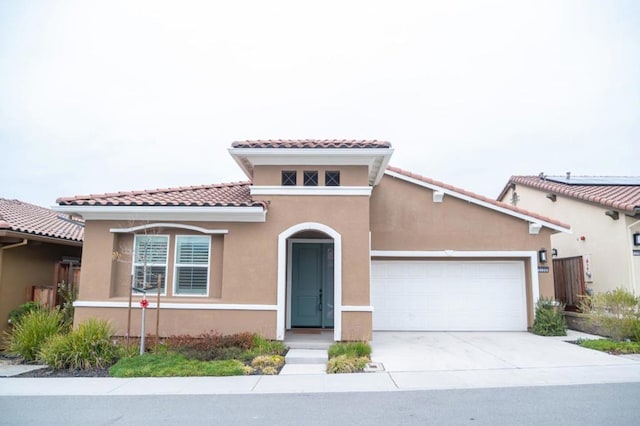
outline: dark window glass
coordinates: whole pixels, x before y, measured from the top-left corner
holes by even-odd
[[[304,171],[304,186],[317,186],[318,184],[318,172],[316,171]]]
[[[340,172],[338,171],[326,171],[325,174],[325,186],[340,186]]]
[[[297,176],[296,171],[282,171],[282,185],[285,186],[295,186],[297,183]]]

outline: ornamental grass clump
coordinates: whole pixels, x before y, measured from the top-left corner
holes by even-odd
[[[566,336],[567,325],[564,316],[564,309],[565,305],[560,302],[550,299],[540,298],[536,305],[535,316],[532,333],[539,335],[546,336]]]
[[[606,334],[616,341],[622,341],[628,339],[636,342],[640,342],[640,298],[626,290],[620,288],[604,293],[597,293],[587,298],[586,303],[583,304],[583,310],[591,315],[593,321],[599,325]]]
[[[93,318],[81,323],[78,327],[67,334],[54,336],[43,345],[39,353],[39,358],[53,369],[77,369],[106,368],[115,362],[120,352],[120,348],[112,342],[113,328],[108,321]]]
[[[8,353],[22,357],[26,362],[32,362],[37,360],[39,351],[48,339],[63,332],[65,328],[63,322],[63,317],[60,311],[56,309],[34,309],[21,316],[18,321],[14,324],[10,332],[4,334],[7,342],[6,349]]]

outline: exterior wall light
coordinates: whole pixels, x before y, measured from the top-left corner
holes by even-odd
[[[605,212],[605,215],[609,216],[612,220],[618,220],[619,218],[619,214],[617,211],[611,210],[609,210]]]
[[[637,232],[633,234],[633,242],[634,246],[640,246],[640,232]]]
[[[546,263],[547,261],[547,253],[546,249],[543,248],[538,251],[538,259],[540,263]]]
[[[552,248],[552,257],[557,257],[558,255],[558,250],[556,248]]]

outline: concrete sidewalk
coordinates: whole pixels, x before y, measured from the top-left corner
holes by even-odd
[[[563,341],[583,337],[575,334],[561,338],[541,337],[526,333],[374,333],[372,360],[383,365],[386,370],[370,373],[329,375],[325,374],[306,374],[294,375],[174,378],[0,378],[0,396],[107,395],[199,395],[269,393],[357,392],[487,388],[640,382],[640,356],[616,356],[583,348]]]
[[[453,389],[590,384],[640,382],[640,361],[625,365],[577,367],[480,370],[404,372],[388,372],[328,375],[258,376],[171,378],[133,378],[129,379],[107,378],[0,378],[0,396],[108,395],[214,395],[218,394],[356,392]]]

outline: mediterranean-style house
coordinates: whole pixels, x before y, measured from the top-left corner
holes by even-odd
[[[157,289],[161,289],[160,335],[195,334],[214,329],[224,333],[251,331],[282,341],[287,330],[299,328],[332,329],[334,340],[370,340],[373,330],[525,330],[532,324],[535,301],[541,296],[554,297],[552,273],[542,254],[551,250],[550,234],[571,231],[564,223],[502,203],[387,165],[394,151],[388,142],[340,140],[260,140],[233,143],[229,152],[250,181],[233,183],[60,198],[56,211],[82,216],[86,222],[80,294],[75,306],[76,323],[90,317],[110,318],[121,335],[126,332],[131,287],[146,290],[150,304],[149,321],[154,321]],[[133,330],[140,330],[138,310],[131,317]],[[133,292],[134,306],[139,309],[140,291]]]
[[[46,291],[43,300],[35,299],[47,305],[55,304],[57,283],[63,280],[69,283],[69,275],[62,271],[69,272],[79,265],[82,250],[83,232],[83,225],[80,221],[69,220],[64,216],[49,209],[17,200],[0,198],[0,331],[7,329],[7,321],[9,313],[23,303],[34,299],[34,287]]]
[[[512,176],[497,198],[515,206],[536,211],[570,223],[573,230],[573,235],[559,233],[551,236],[553,259],[556,282],[555,295],[570,306],[579,306],[580,296],[588,292],[605,292],[621,287],[640,295],[640,177],[582,176],[573,176],[569,173],[563,176]]]

